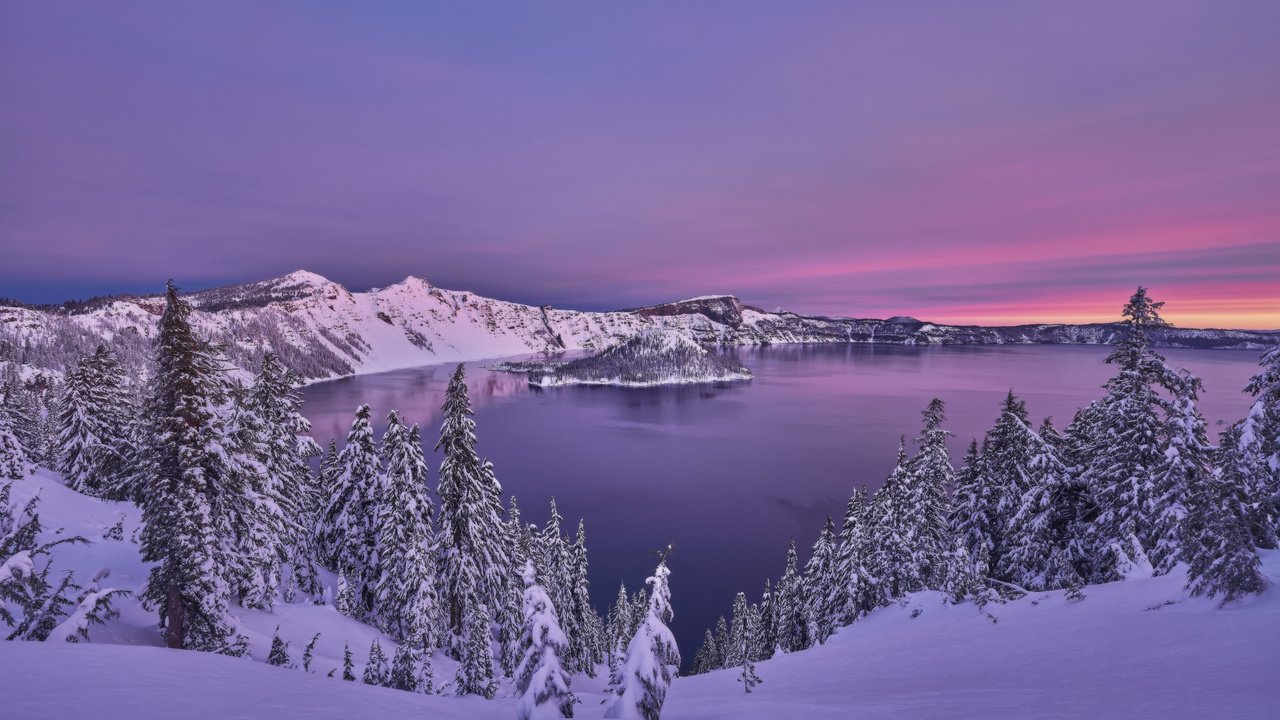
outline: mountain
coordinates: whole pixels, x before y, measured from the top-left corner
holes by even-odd
[[[1054,324],[995,327],[939,325],[901,316],[885,320],[814,316],[767,311],[744,304],[732,295],[709,296],[620,311],[592,312],[532,306],[486,298],[470,292],[441,289],[415,276],[384,288],[356,293],[315,273],[299,271],[274,279],[190,293],[195,324],[206,337],[225,346],[229,359],[240,368],[253,367],[267,350],[273,350],[307,379],[316,380],[437,363],[519,355],[547,351],[603,349],[648,328],[668,329],[704,345],[746,345],[811,342],[839,342],[915,344],[972,344],[1111,343],[1123,331],[1119,324],[1060,325]],[[162,304],[161,296],[103,298],[59,307],[0,305],[0,361],[15,361],[32,369],[60,372],[103,342],[111,344],[131,371],[143,369]],[[1158,345],[1177,347],[1260,349],[1280,344],[1280,332],[1168,328],[1151,332]]]

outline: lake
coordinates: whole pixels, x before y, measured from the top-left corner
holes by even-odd
[[[735,350],[756,377],[747,383],[638,389],[601,387],[529,388],[522,376],[486,371],[480,363],[468,363],[468,382],[476,411],[478,450],[492,460],[505,492],[517,495],[525,522],[545,522],[548,499],[555,496],[568,534],[585,517],[594,602],[602,613],[616,595],[619,581],[634,591],[653,568],[652,551],[670,543],[675,633],[687,663],[700,644],[703,630],[728,611],[736,591],[756,600],[766,577],[781,574],[788,539],[795,536],[803,561],[827,513],[838,521],[854,485],[879,486],[894,464],[899,436],[915,436],[922,411],[933,396],[946,401],[953,462],[958,462],[967,443],[994,424],[1002,398],[1011,387],[1025,400],[1036,425],[1047,414],[1063,429],[1077,408],[1098,397],[1113,368],[1102,362],[1110,348],[1090,346],[1003,346],[793,345]],[[387,412],[396,408],[409,422],[420,423],[428,452],[435,443],[444,391],[454,365],[426,367],[330,381],[306,387],[304,411],[318,440],[343,439],[358,405],[369,403],[382,433]],[[1258,352],[1163,349],[1174,367],[1185,367],[1204,379],[1201,407],[1216,437],[1216,422],[1243,417],[1251,402],[1241,389],[1257,368]],[[432,488],[440,457],[430,454]]]

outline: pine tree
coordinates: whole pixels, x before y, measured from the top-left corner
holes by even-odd
[[[476,607],[500,607],[503,601],[502,592],[507,573],[500,500],[501,488],[489,462],[481,460],[475,449],[475,425],[465,383],[464,366],[459,364],[448,387],[442,410],[444,417],[436,450],[444,450],[438,490],[441,502],[439,545],[442,559],[440,573],[441,601],[447,612],[456,653],[469,624],[481,621],[468,618]]]
[[[315,646],[321,634],[317,632],[305,647],[303,657],[303,666],[304,672],[310,672],[311,663],[314,657],[314,652]]]
[[[842,524],[839,547],[836,558],[837,581],[833,584],[832,593],[827,602],[837,612],[836,623],[845,626],[873,608],[869,605],[870,581],[863,562],[869,551],[868,547],[866,507],[867,503],[867,490],[860,486],[853,491],[847,504]]]
[[[1238,423],[1229,454],[1223,454],[1223,469],[1236,473],[1245,492],[1246,514],[1254,544],[1258,547],[1272,549],[1277,547],[1277,519],[1280,515],[1277,511],[1276,494],[1271,485],[1271,470],[1268,459],[1266,434],[1269,423],[1264,403],[1255,402],[1246,418]]]
[[[380,626],[400,643],[425,638],[431,649],[438,635],[438,601],[436,592],[433,515],[434,509],[426,484],[427,467],[416,425],[410,428],[404,425],[395,411],[388,416],[388,426],[382,442],[382,451],[386,464],[385,480],[376,506],[378,539],[376,554],[380,573],[375,589],[375,616]]]
[[[115,485],[117,474],[122,471],[122,446],[128,439],[126,434],[132,410],[123,372],[111,351],[100,344],[94,354],[81,359],[66,379],[58,413],[58,468],[71,489],[100,497]]]
[[[338,472],[330,488],[330,497],[322,514],[321,527],[321,546],[330,565],[342,571],[356,600],[349,613],[358,620],[367,617],[371,609],[377,574],[375,508],[379,507],[382,472],[378,450],[375,444],[368,405],[362,405],[357,411],[345,445],[338,457]]]
[[[653,576],[646,581],[650,586],[648,609],[639,627],[628,645],[627,657],[619,673],[619,683],[611,689],[616,698],[606,711],[605,717],[624,720],[658,720],[674,670],[680,663],[680,656],[675,639],[666,624],[672,617],[668,579],[670,572],[665,563],[669,549],[663,553]]]
[[[1095,548],[1110,548],[1095,570],[1094,582],[1118,578],[1114,559],[1136,539],[1149,546],[1149,533],[1156,525],[1156,519],[1151,517],[1155,470],[1161,461],[1163,450],[1161,439],[1163,399],[1156,390],[1175,386],[1172,375],[1165,365],[1163,357],[1151,350],[1147,329],[1165,325],[1158,313],[1163,303],[1154,302],[1147,296],[1145,288],[1139,287],[1124,308],[1126,331],[1106,360],[1118,366],[1117,374],[1106,383],[1106,394],[1099,404],[1097,435],[1085,473],[1091,494],[1098,507],[1098,514],[1092,526]]]
[[[279,629],[278,625],[273,635],[270,651],[266,662],[270,665],[284,667],[291,667],[291,659],[288,653],[289,642],[283,641],[279,636]]]
[[[524,584],[523,573],[526,563],[533,562],[532,543],[523,523],[515,495],[509,497],[505,532],[508,560],[508,570],[505,580],[503,605],[499,610],[498,624],[499,628],[498,637],[501,649],[500,665],[506,677],[514,677],[522,653],[521,640],[523,632],[523,606]]]
[[[777,621],[776,632],[778,646],[786,653],[805,648],[806,644],[804,635],[802,587],[794,538],[791,538],[783,574],[779,581],[775,592],[776,614]]]
[[[776,596],[771,587],[770,579],[766,578],[759,609],[759,629],[756,635],[756,648],[753,654],[754,659],[760,661],[772,658],[778,647],[777,627],[778,625]]]
[[[730,649],[729,625],[725,616],[721,615],[717,620],[715,633],[717,654],[714,658],[714,667],[717,669],[726,667],[729,658],[728,653]]]
[[[716,661],[720,653],[717,642],[709,628],[705,633],[704,640],[694,657],[691,669],[693,675],[709,672],[716,669]]]
[[[431,651],[423,651],[423,656],[418,677],[417,686],[420,691],[425,694],[434,694],[435,692]]]
[[[1259,593],[1266,589],[1267,581],[1261,571],[1261,563],[1253,546],[1247,505],[1244,501],[1248,491],[1243,477],[1224,468],[1209,474],[1204,480],[1190,487],[1186,497],[1186,516],[1182,524],[1182,556],[1188,565],[1188,589],[1194,595],[1221,596],[1226,603],[1248,594]],[[1222,452],[1231,452],[1230,446],[1235,440],[1232,436],[1239,430],[1236,425],[1223,432]]]
[[[487,698],[492,698],[497,690],[494,674],[487,609],[482,605],[473,605],[469,608],[466,626],[467,631],[462,656],[459,664],[455,681],[457,695],[475,694]]]
[[[807,618],[810,625],[805,631],[810,645],[814,642],[823,643],[829,638],[838,622],[841,609],[832,604],[832,598],[836,596],[835,588],[840,584],[836,562],[836,541],[834,525],[829,515],[815,543],[805,570],[803,592]],[[744,613],[746,606],[745,595],[739,593]],[[731,637],[731,647],[735,648],[740,644]],[[735,601],[734,617],[737,624],[738,609]],[[730,666],[736,666],[741,663],[735,662]]]
[[[911,470],[906,460],[904,445],[900,442],[897,461],[893,470],[882,487],[876,492],[871,502],[874,521],[869,528],[871,552],[868,562],[880,596],[876,601],[883,602],[887,599],[895,599],[924,588],[924,564],[915,551],[913,524],[909,517],[916,509],[907,504],[911,486],[914,482]]]
[[[905,490],[903,500],[913,511],[907,517],[911,526],[909,531],[913,538],[915,562],[920,566],[919,573],[927,587],[937,587],[944,571],[944,558],[950,549],[951,539],[949,524],[950,508],[949,494],[955,482],[955,472],[951,464],[946,442],[951,433],[940,427],[945,418],[945,405],[940,399],[934,398],[923,413],[924,425],[920,435],[914,440],[919,450],[909,463],[910,484]]]
[[[523,572],[525,587],[523,594],[524,631],[522,640],[523,654],[515,675],[520,698],[517,707],[517,717],[521,720],[542,717],[573,717],[574,696],[570,688],[570,678],[561,661],[569,651],[569,640],[560,628],[556,611],[547,593],[536,581],[536,574],[532,562],[526,561]]]
[[[0,408],[0,479],[8,479],[17,480],[26,476],[29,461],[26,451],[14,430],[13,424],[7,412]]]
[[[1024,449],[1027,459],[1025,465],[1017,469],[1023,490],[1018,508],[1007,524],[1003,545],[1005,550],[1000,559],[998,574],[1010,582],[1028,590],[1056,589],[1071,584],[1074,570],[1055,561],[1055,552],[1064,546],[1064,515],[1061,505],[1064,490],[1068,483],[1067,471],[1054,447],[1040,435],[1019,422],[1014,428],[1024,434],[1015,444]]]
[[[596,675],[596,663],[601,660],[594,656],[593,649],[596,639],[592,635],[592,630],[598,619],[590,601],[588,573],[588,562],[584,521],[580,518],[574,544],[568,548],[569,594],[571,604],[567,607],[574,620],[572,626],[577,632],[569,636],[570,646],[568,657],[572,668],[592,678]]]
[[[618,596],[611,611],[608,632],[610,643],[610,655],[609,662],[611,673],[616,671],[622,659],[625,655],[626,649],[632,630],[632,607],[626,591],[625,584],[620,583]]]
[[[343,675],[342,679],[345,681],[355,681],[356,679],[353,671],[354,667],[353,662],[353,656],[348,643],[344,643]]]
[[[417,665],[416,653],[408,643],[402,643],[397,648],[394,654],[389,679],[388,687],[404,691],[416,692],[418,688]]]
[[[982,480],[986,485],[987,511],[990,533],[990,554],[992,575],[997,575],[1007,549],[1007,536],[1009,527],[1022,504],[1022,498],[1030,486],[1026,474],[1031,458],[1028,430],[1030,421],[1025,403],[1010,390],[1005,398],[1000,416],[984,438],[980,468],[986,477]],[[972,556],[977,557],[977,553],[971,550]]]
[[[1256,433],[1260,439],[1259,445],[1270,473],[1265,485],[1269,492],[1273,516],[1280,520],[1280,347],[1264,353],[1260,360],[1261,371],[1251,378],[1245,389],[1256,398],[1249,417],[1256,418],[1257,429]]]
[[[1207,436],[1204,420],[1196,406],[1197,394],[1201,386],[1200,379],[1185,373],[1181,377],[1178,391],[1169,409],[1164,432],[1167,442],[1161,461],[1154,471],[1151,498],[1153,508],[1147,513],[1156,522],[1150,533],[1152,541],[1150,557],[1157,572],[1161,574],[1168,573],[1181,557],[1182,525],[1186,515],[1186,500],[1193,487],[1209,481],[1211,448]]]
[[[980,547],[989,553],[995,545],[994,515],[998,496],[983,463],[976,439],[970,443],[957,478],[951,517],[952,532],[969,558],[974,558]]]
[[[220,414],[225,392],[218,374],[221,370],[213,349],[194,335],[189,323],[190,308],[170,282],[155,344],[155,370],[146,409],[149,426],[148,441],[140,476],[146,478],[143,494],[142,560],[153,564],[142,599],[150,608],[161,609],[167,647],[235,653],[243,652],[243,643],[231,640],[232,630],[227,618],[228,586],[218,570],[228,538],[218,537],[218,509],[234,500],[239,488],[228,486],[232,479],[219,452],[225,435]]]
[[[365,684],[383,687],[388,687],[390,682],[390,675],[385,654],[382,649],[379,640],[375,637],[372,642],[361,681]]]

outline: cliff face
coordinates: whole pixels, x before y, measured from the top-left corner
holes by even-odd
[[[194,322],[205,337],[223,345],[230,360],[240,368],[252,368],[269,349],[310,380],[438,363],[560,350],[603,349],[646,329],[667,329],[702,344],[739,345],[815,342],[872,342],[906,344],[1109,344],[1123,331],[1119,324],[990,327],[937,325],[902,316],[886,320],[824,317],[762,311],[728,295],[710,296],[623,311],[589,312],[523,305],[433,286],[415,276],[385,288],[356,293],[314,273],[299,271],[278,278],[190,294]],[[98,301],[60,309],[0,305],[0,361],[16,361],[32,369],[59,372],[102,342],[113,346],[131,371],[143,371],[162,302],[159,297],[131,297]],[[1167,328],[1152,333],[1157,344],[1172,347],[1262,349],[1280,344],[1278,332]]]

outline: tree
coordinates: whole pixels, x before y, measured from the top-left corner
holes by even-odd
[[[344,447],[338,457],[338,467],[321,520],[321,545],[330,566],[339,569],[352,589],[356,602],[349,612],[357,619],[366,618],[372,609],[372,599],[376,582],[376,519],[375,508],[379,507],[382,472],[378,450],[375,444],[368,405],[362,405],[357,411]]]
[[[943,559],[950,549],[951,541],[949,522],[950,509],[949,492],[955,481],[955,472],[950,461],[946,442],[951,433],[940,427],[945,418],[945,406],[942,400],[934,398],[923,413],[924,427],[915,441],[919,451],[910,460],[908,469],[911,482],[904,490],[903,502],[914,511],[906,516],[911,526],[910,533],[914,540],[914,553],[920,566],[919,572],[927,586],[937,587],[944,571]]]
[[[695,675],[719,669],[716,664],[720,652],[715,638],[710,629],[706,629],[703,643],[695,655],[690,672]]]
[[[1116,580],[1115,560],[1118,548],[1129,548],[1132,537],[1149,546],[1151,529],[1157,524],[1151,515],[1154,474],[1163,454],[1161,413],[1166,405],[1157,390],[1175,388],[1175,382],[1162,357],[1150,348],[1148,329],[1166,325],[1158,314],[1163,303],[1151,301],[1144,287],[1139,287],[1124,308],[1125,333],[1107,358],[1107,362],[1118,366],[1117,374],[1106,382],[1106,394],[1098,405],[1096,436],[1085,471],[1091,494],[1098,507],[1098,514],[1092,525],[1095,548],[1111,548],[1095,569],[1094,581]]]
[[[970,444],[957,478],[951,520],[952,532],[969,558],[975,558],[980,550],[989,556],[996,543],[996,516],[999,494],[986,470],[975,439]],[[986,575],[989,569],[984,567],[981,572]]]
[[[900,442],[895,468],[872,499],[871,515],[875,518],[869,529],[871,551],[868,564],[875,579],[877,595],[876,602],[881,603],[924,588],[925,564],[915,545],[911,515],[916,509],[907,504],[914,478],[906,459],[904,445]]]
[[[401,643],[397,648],[394,654],[389,678],[388,687],[409,692],[416,692],[418,688],[417,665],[416,653],[408,643]]]
[[[362,678],[362,683],[383,687],[389,686],[390,675],[385,654],[381,647],[379,640],[375,637],[372,641]]]
[[[356,679],[353,670],[353,656],[348,643],[344,643],[343,675],[342,678],[345,681],[355,681]]]
[[[438,603],[436,591],[433,515],[434,509],[426,484],[427,467],[416,425],[407,428],[393,410],[388,417],[388,426],[382,441],[382,453],[386,463],[384,482],[376,505],[378,576],[375,592],[375,615],[380,626],[400,643],[426,638],[426,650],[433,648],[438,635]]]
[[[315,646],[321,634],[317,632],[305,647],[303,657],[303,666],[304,672],[310,672],[311,663],[314,657],[314,652]]]
[[[1280,348],[1275,348],[1263,354],[1260,360],[1261,371],[1252,377],[1245,389],[1256,398],[1249,417],[1256,418],[1257,434],[1260,439],[1259,443],[1269,474],[1266,486],[1269,492],[1273,515],[1280,520]]]
[[[1025,449],[1027,460],[1025,466],[1017,470],[1024,488],[1018,508],[1007,525],[1004,543],[1005,551],[1000,560],[998,574],[1012,583],[1030,590],[1056,589],[1072,584],[1075,571],[1069,565],[1064,568],[1055,553],[1062,549],[1065,530],[1063,523],[1065,516],[1061,511],[1062,496],[1068,483],[1067,471],[1054,447],[1039,434],[1019,422],[1024,437],[1016,444]]]
[[[459,664],[455,681],[457,695],[473,694],[492,699],[497,690],[490,641],[488,610],[482,605],[471,605],[468,610],[464,648]]]
[[[482,461],[476,451],[475,424],[466,386],[464,366],[459,364],[448,386],[442,412],[444,416],[436,449],[444,451],[438,491],[441,503],[439,542],[441,557],[440,582],[443,606],[447,609],[455,654],[469,624],[480,622],[469,617],[477,607],[499,607],[504,600],[501,596],[507,569],[501,521],[500,486],[488,461]]]
[[[605,717],[624,720],[658,720],[672,677],[672,670],[680,665],[680,656],[675,639],[667,625],[672,616],[668,579],[670,572],[665,563],[669,549],[661,555],[655,574],[646,581],[650,588],[648,610],[628,646],[627,656],[620,673],[619,684],[611,689],[617,697],[606,711]]]
[[[1218,469],[1207,476],[1205,480],[1190,487],[1186,497],[1186,517],[1181,525],[1183,558],[1188,564],[1188,589],[1193,595],[1222,596],[1224,604],[1248,594],[1261,593],[1268,583],[1261,571],[1260,561],[1253,547],[1248,512],[1244,499],[1248,492],[1243,477],[1224,469]],[[1224,431],[1220,452],[1230,453],[1238,425]]]
[[[13,424],[8,414],[0,406],[0,479],[20,479],[26,476],[29,461],[26,451],[14,430]]]
[[[992,574],[997,575],[1007,549],[1009,526],[1022,504],[1022,498],[1031,485],[1026,475],[1031,456],[1027,430],[1031,424],[1025,403],[1010,390],[1005,398],[1000,416],[984,438],[980,468],[985,476],[981,481],[985,483],[986,509],[990,535],[989,551]],[[970,554],[977,557],[976,547]]]
[[[536,573],[531,562],[526,560],[523,575],[525,586],[523,597],[524,630],[522,639],[523,655],[516,672],[517,689],[520,693],[516,716],[521,720],[542,717],[573,717],[574,696],[570,689],[570,677],[561,663],[569,648],[569,641],[559,626],[556,611],[547,593],[536,581]]]
[[[783,574],[776,587],[775,599],[777,623],[776,632],[778,645],[784,652],[791,652],[807,647],[805,635],[806,626],[803,620],[803,608],[802,581],[798,569],[798,560],[794,538],[790,540]],[[722,654],[725,648],[720,647]]]
[[[853,491],[847,504],[842,524],[835,564],[837,581],[833,583],[828,604],[837,611],[837,622],[841,625],[849,624],[869,609],[863,605],[867,592],[867,579],[863,563],[866,541],[865,531],[866,521],[866,488],[859,486]]]
[[[570,644],[569,656],[572,669],[585,673],[589,677],[596,677],[596,664],[600,659],[595,656],[594,648],[598,643],[598,638],[593,636],[593,629],[598,623],[598,617],[590,602],[587,553],[584,521],[580,518],[574,543],[568,549],[568,565],[569,579],[568,594],[570,601],[568,611],[573,617],[572,626],[576,632],[569,636]]]
[[[122,446],[126,441],[132,410],[123,372],[111,351],[104,345],[99,345],[94,354],[81,359],[74,370],[68,374],[64,385],[57,419],[59,430],[57,439],[58,455],[58,468],[70,488],[89,495],[102,496],[115,484],[116,475],[122,471]]]
[[[806,608],[806,635],[810,645],[814,642],[823,643],[830,637],[837,623],[840,609],[832,604],[832,599],[836,594],[835,589],[839,583],[836,562],[836,542],[834,524],[828,515],[815,543],[809,560],[805,568],[803,597]],[[736,649],[740,643],[733,640],[731,632],[731,648]],[[734,622],[738,624],[738,609],[735,603]],[[740,593],[744,612],[746,605],[745,595]]]
[[[291,661],[288,651],[289,642],[283,641],[279,636],[279,628],[278,625],[273,635],[270,651],[267,660],[269,665],[284,667],[291,667]]]
[[[1209,481],[1211,449],[1205,427],[1205,423],[1196,406],[1197,394],[1201,386],[1200,379],[1185,373],[1180,376],[1179,388],[1169,409],[1164,431],[1166,446],[1161,460],[1154,470],[1151,498],[1152,508],[1147,514],[1154,519],[1155,525],[1150,532],[1151,544],[1150,558],[1157,573],[1166,574],[1181,557],[1182,525],[1186,516],[1186,500],[1193,487]]]
[[[1233,434],[1229,453],[1222,454],[1222,468],[1238,476],[1238,481],[1244,491],[1245,512],[1254,544],[1262,548],[1272,549],[1277,547],[1277,519],[1280,515],[1277,511],[1275,490],[1271,486],[1271,471],[1268,458],[1266,433],[1268,429],[1269,421],[1264,403],[1256,402],[1251,407],[1249,415],[1237,424],[1238,431]]]
[[[143,527],[141,534],[142,559],[153,564],[142,597],[148,607],[161,610],[166,645],[170,647],[243,654],[244,642],[234,641],[227,615],[228,585],[219,568],[228,539],[219,537],[216,530],[221,524],[217,511],[233,503],[241,489],[234,486],[223,451],[226,390],[219,376],[221,368],[214,349],[195,335],[189,323],[191,307],[179,297],[177,288],[170,282],[155,344],[155,370],[145,410],[148,424],[147,444],[139,476],[145,479],[142,495]]]

